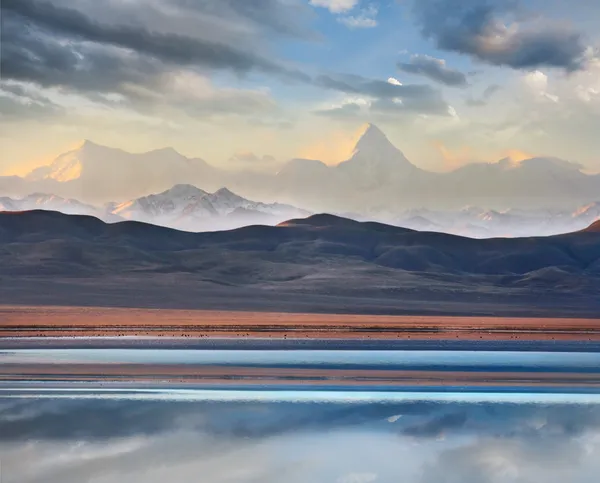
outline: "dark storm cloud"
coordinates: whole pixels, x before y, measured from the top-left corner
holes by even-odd
[[[304,77],[302,73],[288,69],[272,61],[251,52],[244,51],[228,45],[180,35],[154,32],[139,26],[126,26],[102,24],[96,22],[77,10],[55,6],[49,3],[32,0],[3,0],[2,7],[4,14],[9,16],[7,22],[20,24],[21,28],[28,30],[41,30],[69,39],[92,42],[125,49],[160,60],[165,63],[183,66],[201,66],[217,69],[228,69],[241,73],[255,70],[291,78]],[[12,56],[5,59],[3,54],[2,64],[3,74],[11,78],[14,68]],[[14,48],[14,30],[9,28],[8,35],[4,35],[3,44],[8,42],[8,49]],[[60,62],[64,67],[66,58],[47,59]]]
[[[587,48],[580,34],[562,27],[538,22],[530,27],[520,25],[515,29],[506,27],[504,17],[516,14],[518,0],[415,0],[413,11],[424,36],[433,40],[439,49],[470,55],[489,64],[508,66],[517,69],[529,69],[543,67],[563,68],[567,71],[574,71],[584,67]]]
[[[413,55],[408,63],[398,63],[397,66],[402,72],[424,76],[437,82],[450,86],[454,86],[463,87],[467,85],[467,79],[465,74],[457,70],[447,67],[443,60],[425,55]]]

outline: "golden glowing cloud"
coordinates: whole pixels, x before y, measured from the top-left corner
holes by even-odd
[[[517,164],[524,160],[534,157],[534,155],[517,149],[512,149],[488,153],[484,155],[475,151],[471,146],[464,146],[454,149],[448,147],[439,141],[435,141],[433,145],[439,153],[442,159],[444,169],[451,170],[458,168],[466,164],[474,162],[496,162],[501,159],[508,158],[515,164]]]
[[[528,159],[530,159],[535,156],[531,154],[520,150],[518,150],[512,149],[514,150],[510,150],[506,151],[506,155],[503,157],[507,157],[510,158],[513,162],[518,163],[522,161]]]

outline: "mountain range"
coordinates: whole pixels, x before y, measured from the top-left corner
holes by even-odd
[[[189,231],[205,231],[231,229],[252,224],[274,225],[291,217],[308,216],[309,212],[287,205],[276,203],[262,203],[245,199],[223,187],[212,194],[191,185],[180,184],[161,193],[149,195],[122,203],[110,202],[102,206],[96,206],[57,196],[37,193],[18,199],[6,197],[0,198],[0,211],[19,211],[40,210],[55,211],[68,214],[91,215],[109,223],[128,220],[139,221]]]
[[[107,224],[94,217],[39,211],[0,213],[0,284],[0,304],[48,304],[130,306],[227,309],[399,313],[434,313],[550,315],[597,315],[600,307],[600,221],[576,233],[547,237],[478,240],[438,233],[423,232],[372,222],[361,222],[331,215],[319,215],[286,221],[276,226],[251,226],[228,231],[192,233],[131,221]]]
[[[77,200],[37,193],[18,199],[6,197],[0,198],[0,211],[23,211],[41,209],[69,214],[78,214],[95,216],[106,222],[115,222],[127,220],[139,221],[189,231],[209,231],[230,229],[251,225],[275,225],[287,219],[309,216],[310,212],[290,205],[275,203],[265,203],[248,200],[225,188],[210,193],[191,185],[179,184],[161,193],[148,195],[121,203],[111,202],[97,206],[83,203]],[[424,208],[393,212],[387,210],[368,214],[350,213],[337,214],[360,221],[376,221],[420,231],[440,232],[475,238],[534,236],[547,236],[581,230],[600,218],[600,202],[595,202],[573,209],[513,209],[498,211],[471,206],[458,210],[433,210]]]
[[[225,186],[246,198],[276,201],[302,207],[312,212],[352,212],[362,215],[382,211],[396,212],[415,208],[460,210],[465,205],[484,206],[497,211],[513,208],[533,209],[546,208],[572,208],[597,201],[600,191],[600,175],[585,174],[578,164],[551,157],[538,157],[516,162],[506,158],[496,163],[472,163],[446,173],[426,171],[412,164],[399,149],[392,145],[380,129],[370,123],[365,129],[349,159],[332,167],[318,160],[291,159],[276,173],[234,172],[218,168],[199,158],[188,158],[169,148],[138,154],[133,154],[87,141],[77,148],[58,157],[50,165],[37,168],[24,177],[0,177],[0,193],[9,196],[24,196],[33,192],[53,193],[64,198],[73,198],[88,204],[100,204],[113,201],[121,202],[170,189],[175,184],[192,184],[213,191]]]

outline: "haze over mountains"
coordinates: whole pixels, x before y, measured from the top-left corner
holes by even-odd
[[[253,226],[230,231],[190,233],[134,222],[107,224],[93,217],[68,215],[45,211],[0,213],[0,261],[2,265],[0,303],[59,304],[77,300],[79,305],[120,305],[242,309],[406,313],[413,311],[437,313],[570,315],[599,313],[600,307],[600,222],[581,232],[551,237],[476,240],[437,233],[420,232],[373,222],[363,223],[327,214],[287,221],[275,227]]]
[[[354,213],[372,216],[379,213],[421,208],[436,210],[459,210],[465,206],[479,206],[494,210],[548,208],[572,209],[597,201],[600,196],[600,175],[586,175],[578,164],[555,158],[531,158],[516,163],[507,158],[495,163],[470,164],[446,173],[429,172],[416,166],[386,139],[386,135],[371,123],[366,128],[349,159],[335,166],[329,166],[318,160],[292,159],[276,173],[232,172],[212,166],[202,159],[184,157],[171,148],[136,154],[102,146],[86,141],[78,148],[60,156],[50,165],[35,169],[25,177],[0,177],[0,193],[9,196],[24,196],[34,192],[49,193],[66,198],[73,198],[88,204],[122,202],[167,190],[177,184],[190,184],[212,192],[224,186],[245,198],[286,203],[314,212]]]
[[[308,211],[286,204],[251,201],[223,188],[210,193],[188,184],[179,184],[166,191],[119,203],[112,202],[97,206],[38,192],[22,198],[0,197],[0,211],[23,211],[40,209],[68,214],[92,215],[108,223],[128,220],[139,221],[193,232],[223,230],[252,225],[275,225],[287,219],[305,217],[312,214]],[[460,210],[438,210],[416,209],[394,212],[386,210],[369,214],[345,213],[339,214],[360,221],[376,221],[420,231],[440,232],[475,238],[534,236],[553,235],[581,230],[600,219],[600,203],[596,202],[573,209],[514,209],[498,211],[475,207],[466,207]]]
[[[52,195],[34,194],[18,199],[6,197],[0,198],[0,211],[17,211],[40,210],[55,211],[67,214],[77,214],[94,216],[108,223],[129,220],[139,221],[189,231],[205,231],[230,229],[253,224],[274,225],[290,218],[306,216],[311,213],[288,205],[273,203],[269,204],[251,201],[241,197],[223,187],[212,194],[190,185],[176,185],[167,191],[120,203],[113,202],[100,206],[85,204],[73,199],[67,199]]]

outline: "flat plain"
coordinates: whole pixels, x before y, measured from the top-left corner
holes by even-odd
[[[600,320],[593,318],[484,317],[332,314],[188,310],[87,307],[14,306],[0,306],[0,337],[80,336],[91,337],[122,336],[245,338],[338,339],[368,339],[511,340],[525,340],[600,341]]]

